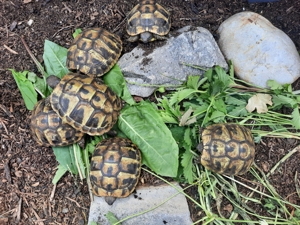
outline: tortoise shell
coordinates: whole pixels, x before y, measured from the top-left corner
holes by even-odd
[[[202,133],[202,142],[203,146],[201,160],[201,164],[208,169],[213,171],[217,173],[229,175],[240,175],[246,173],[250,168],[254,160],[255,154],[255,146],[253,138],[250,130],[243,126],[236,124],[213,124],[204,129]]]
[[[101,76],[108,72],[116,63],[121,53],[122,49],[122,42],[119,36],[111,33],[102,28],[90,28],[77,35],[73,42],[68,50],[66,64],[69,69],[74,70],[78,70],[83,73],[92,76]]]
[[[61,118],[57,114],[51,107],[50,102],[48,97],[47,99],[43,99],[38,102],[37,103],[32,111],[30,122],[30,127],[32,135],[38,144],[46,146],[66,146],[77,142],[81,140],[84,134],[71,126],[65,123],[63,123]]]
[[[144,0],[138,4],[130,11],[128,15],[127,28],[127,33],[134,38],[129,39],[129,41],[134,41],[140,38],[143,42],[147,42],[152,41],[156,39],[166,39],[162,37],[169,32],[171,25],[170,17],[170,13],[166,10],[154,0]],[[149,34],[155,34],[153,36]]]
[[[99,196],[104,196],[109,205],[113,204],[115,198],[127,197],[134,191],[139,179],[141,168],[141,153],[137,146],[128,139],[117,137],[106,139],[97,144],[91,160],[91,165],[90,178],[94,195]]]
[[[117,121],[122,105],[119,97],[106,85],[105,85],[101,79],[83,74],[69,73],[63,77],[55,88],[50,96],[51,105],[54,111],[61,117],[63,121],[69,124],[76,129],[93,136],[96,135],[101,135],[109,131]]]

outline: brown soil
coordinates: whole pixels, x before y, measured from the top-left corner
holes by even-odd
[[[51,181],[55,173],[57,164],[51,148],[38,147],[33,140],[29,131],[28,120],[30,113],[26,108],[12,76],[8,69],[13,68],[18,71],[28,70],[38,72],[37,68],[27,53],[20,39],[22,35],[35,56],[42,62],[43,47],[45,38],[65,47],[69,47],[72,40],[72,34],[75,28],[102,27],[121,35],[123,42],[123,54],[138,45],[151,49],[160,43],[152,43],[148,45],[126,42],[125,27],[125,14],[138,2],[134,0],[123,1],[119,0],[63,0],[0,0],[0,135],[0,224],[86,224],[88,215],[89,199],[86,183],[81,183],[80,179],[69,174],[61,179],[55,189]],[[253,11],[259,13],[268,19],[277,27],[287,33],[300,51],[300,0],[284,0],[272,3],[249,4],[244,0],[176,0],[172,1],[160,0],[159,2],[172,13],[172,32],[186,25],[201,26],[207,28],[217,39],[216,30],[225,19],[234,14],[246,10]],[[299,163],[300,153],[298,152],[291,157],[270,177],[270,181],[282,197],[289,201],[299,205],[300,201],[296,194],[295,183],[295,173],[298,172],[298,183],[299,181],[300,167]],[[267,172],[285,155],[292,149],[299,144],[297,140],[285,139],[264,138],[257,148],[256,162],[257,166]],[[199,219],[199,210],[191,207],[193,220]],[[148,176],[144,176],[144,183],[154,183],[153,179]],[[30,19],[34,20],[30,27],[27,23]],[[299,89],[299,82],[295,82],[295,88]]]

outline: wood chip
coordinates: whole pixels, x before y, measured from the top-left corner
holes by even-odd
[[[56,183],[53,187],[49,200],[51,203],[53,200],[56,189]],[[51,214],[51,213],[50,212],[50,214]]]
[[[8,163],[7,162],[4,164],[4,168],[5,176],[7,180],[10,184],[12,183],[11,179],[10,170]]]
[[[8,224],[8,218],[6,217],[2,218],[0,218],[0,225],[4,225]]]
[[[19,176],[19,178],[23,176],[23,175],[22,171],[16,171],[15,174],[18,178]]]
[[[39,182],[37,182],[31,185],[33,187],[37,187],[39,184]]]
[[[32,207],[31,209],[37,219],[37,221],[34,221],[38,223],[38,225],[44,225],[43,221],[45,221],[45,219],[42,220],[38,215]]]
[[[10,52],[13,54],[18,54],[18,53],[10,48],[4,44],[3,47],[4,45],[4,49],[5,48]]]
[[[20,197],[20,199],[18,203],[17,214],[16,222],[19,223],[21,218],[21,213],[22,209],[21,211],[22,201],[22,197]]]

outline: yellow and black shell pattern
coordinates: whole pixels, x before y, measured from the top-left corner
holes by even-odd
[[[108,31],[102,28],[91,28],[85,30],[81,33],[76,36],[68,50],[67,55],[67,59],[66,63],[68,68],[72,70],[78,70],[83,73],[92,76],[101,76],[108,72],[116,63],[121,54],[122,48],[122,42],[119,36]]]
[[[65,123],[63,123],[61,118],[57,114],[51,107],[49,99],[42,99],[42,100],[38,101],[33,110],[30,119],[30,126],[31,132],[33,137],[39,145],[50,146],[66,146],[80,141],[84,134],[71,126]]]
[[[229,175],[240,175],[246,173],[250,168],[254,160],[255,154],[255,146],[253,138],[250,129],[240,125],[231,123],[226,124],[214,124],[209,126],[203,130],[202,135],[202,142],[203,146],[201,160],[201,164],[208,169],[213,171],[217,173]]]
[[[114,138],[105,139],[97,144],[91,160],[91,166],[90,177],[92,188],[94,195],[104,197],[108,204],[112,204],[116,198],[127,197],[133,192],[138,182],[141,170],[141,153],[137,146],[130,140],[125,138],[113,137]]]
[[[94,136],[95,135],[101,135],[109,131],[117,121],[120,111],[122,107],[121,100],[100,78],[93,77],[83,74],[69,73],[63,77],[55,88],[50,96],[51,105],[53,109],[63,120],[65,122],[84,133]]]
[[[169,32],[171,25],[170,13],[154,0],[143,0],[138,4],[130,11],[128,15],[127,28],[127,33],[132,36],[140,34],[144,32],[149,32],[155,34],[161,35],[165,35]]]

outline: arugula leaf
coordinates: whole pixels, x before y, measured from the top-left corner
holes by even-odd
[[[193,164],[193,153],[192,155],[191,151],[186,150],[184,154],[182,155],[181,164],[183,168],[183,173],[185,178],[190,184],[193,183],[194,179]]]
[[[44,47],[44,52],[43,57],[46,70],[47,74],[50,75],[55,75],[61,78],[70,71],[66,68],[67,51],[69,51],[65,48],[60,46],[55,43],[48,40],[45,40]]]
[[[158,113],[149,102],[143,101],[133,106],[125,106],[122,110],[118,120],[119,129],[135,143],[141,150],[143,158],[143,163],[160,175],[172,177],[176,177],[178,168],[178,159],[179,149],[170,131],[164,123]]]
[[[199,84],[203,83],[201,81],[201,83],[199,82],[200,78],[200,76],[188,76],[186,87],[190,89],[193,89],[198,90],[199,86]]]
[[[26,76],[28,73],[28,71],[18,72],[12,69],[10,69],[19,89],[21,93],[23,99],[25,103],[26,108],[29,110],[33,110],[34,107],[37,102],[37,94],[34,88],[34,86],[26,77]]]

